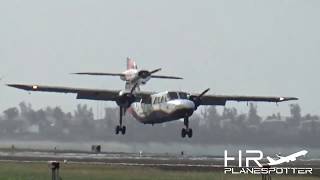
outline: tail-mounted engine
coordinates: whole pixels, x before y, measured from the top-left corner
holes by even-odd
[[[147,81],[150,80],[152,74],[153,74],[161,70],[161,68],[157,69],[156,69],[152,71],[145,70],[141,70],[138,72],[138,76],[139,80],[142,84],[146,84]]]

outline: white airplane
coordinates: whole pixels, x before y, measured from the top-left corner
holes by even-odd
[[[136,91],[135,90],[139,83],[136,83],[131,90],[115,90],[93,89],[67,87],[35,85],[15,84],[7,84],[8,86],[29,91],[39,91],[63,93],[72,93],[77,94],[77,99],[99,100],[106,101],[112,101],[116,102],[120,109],[119,124],[115,130],[116,134],[126,134],[126,126],[123,125],[123,114],[128,111],[130,113],[140,122],[146,124],[151,124],[162,123],[175,120],[184,119],[185,128],[182,128],[181,135],[184,139],[187,135],[190,139],[193,135],[193,131],[189,126],[189,118],[200,105],[219,105],[224,106],[227,101],[243,101],[247,102],[249,101],[280,102],[292,100],[296,100],[299,98],[291,97],[274,97],[252,96],[240,96],[218,95],[205,95],[210,90],[208,89],[199,94],[195,94],[179,91],[167,91],[158,93],[154,92]]]
[[[74,73],[72,74],[85,75],[90,75],[109,76],[119,76],[121,80],[125,81],[126,83],[126,87],[125,85],[126,90],[130,90],[137,82],[138,86],[135,88],[139,90],[139,86],[141,85],[145,85],[151,78],[170,79],[183,79],[183,78],[175,76],[155,75],[154,74],[159,71],[161,71],[161,68],[156,69],[151,71],[145,70],[138,70],[138,68],[136,62],[132,59],[128,57],[127,60],[127,68],[124,72],[120,73],[114,73],[94,72],[84,72]]]
[[[276,160],[275,160],[268,156],[267,158],[269,162],[268,165],[279,165],[286,162],[287,163],[294,161],[296,161],[297,157],[304,156],[309,152],[305,150],[303,150],[298,152],[285,157],[278,155],[276,156],[280,159]]]

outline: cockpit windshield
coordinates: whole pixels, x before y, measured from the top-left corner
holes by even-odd
[[[170,92],[169,91],[168,96],[170,100],[178,99],[178,95],[177,92]]]
[[[170,100],[179,99],[187,99],[188,97],[187,93],[181,92],[168,92],[168,97]]]
[[[188,98],[187,93],[181,92],[179,92],[179,95],[180,99],[187,99]]]

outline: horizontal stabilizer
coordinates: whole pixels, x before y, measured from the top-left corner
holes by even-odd
[[[108,73],[94,72],[80,72],[78,73],[73,73],[71,74],[82,75],[91,75],[106,76],[124,76],[124,74],[120,73]]]
[[[155,78],[168,79],[182,79],[184,78],[173,76],[169,76],[155,75],[151,75],[151,78]]]

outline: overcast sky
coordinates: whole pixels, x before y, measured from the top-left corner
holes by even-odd
[[[127,56],[134,58],[140,67],[148,69],[163,68],[159,74],[176,75],[184,77],[184,81],[152,80],[141,89],[148,90],[182,90],[198,92],[210,87],[212,93],[218,94],[295,96],[301,98],[298,102],[302,107],[304,113],[320,114],[319,103],[320,84],[319,80],[320,50],[320,1],[316,0],[222,0],[218,1],[212,0],[193,1],[189,0],[163,0],[159,1],[141,0],[132,1],[116,0],[57,0],[53,1],[41,0],[0,0],[0,75],[5,76],[1,83],[32,83],[93,88],[122,89],[125,85],[117,77],[97,77],[68,75],[72,72],[86,71],[119,72],[124,70]],[[76,100],[74,95],[47,93],[29,93],[1,85],[0,90],[0,111],[24,101],[32,103],[35,108],[58,105],[69,111],[73,111],[77,103],[86,103],[96,109],[97,103],[84,100]],[[261,114],[278,113],[288,114],[289,110],[288,103],[275,104],[257,103]],[[245,103],[227,103],[229,107],[238,107],[240,112],[246,112],[248,108]]]

